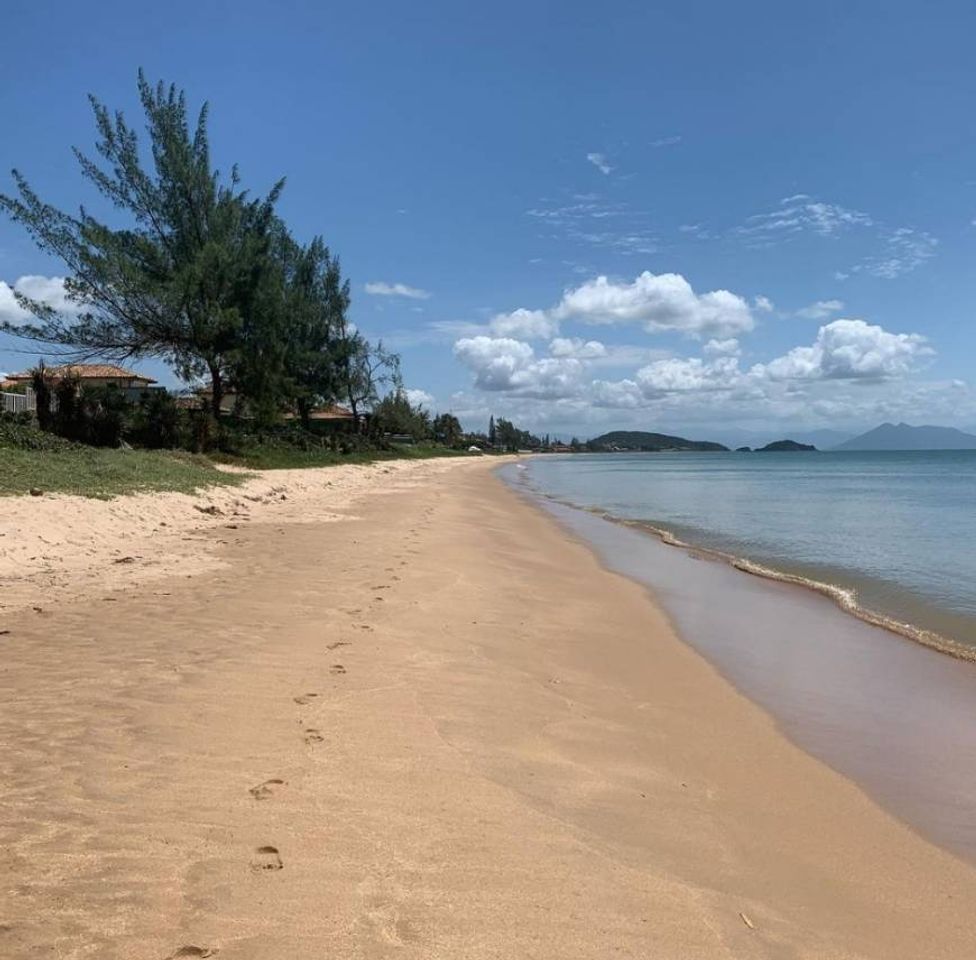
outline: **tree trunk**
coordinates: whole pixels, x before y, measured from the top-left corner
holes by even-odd
[[[219,421],[221,414],[222,403],[224,396],[224,390],[222,376],[218,365],[212,364],[208,364],[211,378],[211,412],[215,421]]]

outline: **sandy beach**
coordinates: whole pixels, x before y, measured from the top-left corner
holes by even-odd
[[[600,567],[592,552],[494,477],[490,460],[411,462],[258,475],[243,486],[195,496],[160,495],[96,502],[53,497],[0,499],[0,738],[0,956],[157,960],[220,955],[221,960],[296,958],[833,958],[968,959],[976,943],[976,868],[929,843],[880,808],[855,785],[799,749],[678,636],[645,588]]]

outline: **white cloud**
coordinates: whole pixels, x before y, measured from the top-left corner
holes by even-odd
[[[752,375],[776,381],[797,380],[879,380],[903,375],[913,371],[921,359],[933,353],[920,334],[894,334],[858,319],[838,319],[820,328],[815,343],[810,346],[795,347],[786,354],[766,364],[758,364],[749,371]]]
[[[903,274],[913,271],[935,255],[938,240],[929,233],[905,227],[882,234],[884,246],[883,252],[879,255],[870,257],[851,267],[841,276],[843,280],[851,273],[863,273],[883,279],[894,279]]]
[[[741,353],[739,341],[735,338],[722,339],[724,340],[714,339],[709,340],[703,347],[703,353],[707,356],[737,356]]]
[[[0,323],[9,323],[16,326],[32,322],[37,318],[19,304],[14,296],[15,292],[34,300],[49,305],[61,314],[78,314],[84,308],[68,299],[64,284],[64,278],[33,275],[26,275],[17,279],[12,286],[0,280]]]
[[[761,295],[755,297],[753,303],[756,310],[767,313],[772,313],[775,308],[773,302],[768,297]]]
[[[422,406],[428,409],[432,407],[435,402],[435,398],[429,393],[421,389],[411,388],[404,391],[411,406],[415,407]]]
[[[590,360],[604,358],[608,353],[607,349],[601,342],[593,340],[585,341],[581,338],[554,338],[549,345],[550,354],[555,357],[570,357],[583,360]]]
[[[742,375],[738,367],[738,359],[731,356],[722,356],[710,361],[705,361],[699,358],[675,358],[653,362],[637,371],[636,380],[645,398],[658,394],[678,392],[723,390],[736,386]]]
[[[803,319],[820,320],[825,319],[830,316],[843,310],[845,305],[843,301],[836,299],[820,300],[796,311],[796,316]]]
[[[655,148],[661,148],[676,145],[682,141],[682,137],[678,135],[659,138],[651,142],[651,146]]]
[[[587,324],[613,324],[640,323],[647,332],[675,331],[691,336],[728,336],[753,330],[754,322],[749,306],[743,298],[726,290],[719,290],[697,295],[685,278],[677,274],[655,275],[646,270],[631,283],[611,281],[604,275],[566,292],[551,314],[561,320],[573,320]]]
[[[804,193],[781,199],[779,206],[770,212],[754,215],[748,218],[745,224],[736,229],[735,233],[747,238],[759,239],[810,232],[827,237],[834,236],[848,228],[858,226],[872,226],[873,220],[863,212],[836,204],[822,202]]]
[[[391,283],[380,281],[374,281],[365,283],[365,292],[369,295],[402,297],[412,299],[429,299],[431,295],[428,291],[397,282]]]
[[[624,202],[608,200],[597,193],[575,193],[566,202],[543,197],[536,206],[526,211],[526,215],[551,232],[542,235],[544,239],[564,239],[605,250],[610,250],[628,255],[655,253],[658,247],[657,238],[651,233],[648,215],[644,210],[634,210]]]
[[[609,163],[605,155],[599,152],[591,152],[586,155],[587,161],[594,165],[603,175],[608,175],[612,172],[613,168]]]
[[[514,339],[479,336],[459,340],[454,347],[455,354],[474,374],[475,386],[487,391],[511,392],[521,396],[552,399],[571,396],[579,392],[583,365],[578,359],[571,357],[552,357],[537,359],[530,345]]]
[[[514,337],[522,339],[547,339],[553,337],[558,331],[558,321],[543,310],[531,310],[520,308],[508,313],[499,314],[492,318],[489,325],[492,333],[500,337]]]

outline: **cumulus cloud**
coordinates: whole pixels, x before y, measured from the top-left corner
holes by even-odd
[[[608,175],[612,172],[613,168],[609,163],[605,155],[599,152],[591,152],[586,155],[587,161],[594,165],[603,175]]]
[[[413,388],[405,390],[406,398],[413,407],[421,406],[431,409],[436,399],[429,393],[421,389]]]
[[[537,358],[530,344],[510,338],[478,337],[460,339],[454,346],[455,355],[473,372],[475,386],[487,391],[511,392],[522,396],[551,399],[571,396],[578,393],[584,367],[580,360],[573,357],[553,357]]]
[[[820,320],[839,312],[843,310],[845,305],[843,301],[836,299],[830,299],[828,300],[820,300],[796,311],[796,316],[803,319]]]
[[[0,323],[8,323],[15,326],[32,322],[36,319],[30,312],[22,307],[15,298],[15,292],[34,300],[48,305],[62,314],[77,314],[83,309],[80,305],[69,300],[64,285],[64,278],[33,275],[26,275],[17,279],[12,286],[0,280]]]
[[[840,319],[820,327],[815,344],[793,348],[785,355],[765,364],[758,364],[750,371],[753,375],[774,380],[878,380],[904,375],[915,369],[921,359],[933,353],[920,334],[895,334],[859,319]]]
[[[775,308],[773,302],[768,297],[761,295],[755,297],[753,303],[756,310],[761,312],[772,313]]]
[[[739,341],[735,338],[721,339],[710,339],[703,347],[703,353],[707,356],[737,356],[741,353]]]
[[[754,321],[748,304],[743,298],[726,290],[697,294],[683,276],[674,273],[655,275],[646,270],[631,283],[612,281],[604,275],[566,292],[551,314],[561,320],[573,320],[587,324],[619,324],[638,323],[649,332],[679,332],[691,336],[731,336],[754,329]]]
[[[428,291],[398,282],[392,283],[381,281],[374,281],[365,283],[365,291],[368,295],[391,297],[401,297],[411,299],[429,299],[431,295]]]
[[[512,312],[499,314],[492,318],[489,325],[491,332],[500,337],[512,337],[524,339],[548,339],[554,336],[558,331],[558,321],[544,310],[532,310],[520,308]]]
[[[674,392],[726,390],[735,386],[742,376],[736,357],[722,356],[709,361],[698,358],[674,358],[654,362],[637,371],[636,381],[645,397]]]
[[[554,338],[549,345],[550,354],[555,357],[570,357],[585,360],[601,359],[607,356],[608,352],[606,347],[601,342],[593,340],[585,341],[581,338]]]

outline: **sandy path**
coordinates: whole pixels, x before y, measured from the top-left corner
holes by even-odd
[[[0,957],[157,958],[219,954],[221,960],[295,958],[880,958],[967,958],[976,942],[976,871],[921,840],[870,803],[857,789],[783,740],[769,720],[675,638],[641,588],[601,570],[591,555],[476,466],[466,466],[361,502],[343,523],[250,522],[217,550],[222,564],[199,574],[127,590],[114,602],[68,602],[6,618],[0,696],[3,870],[0,874]]]

